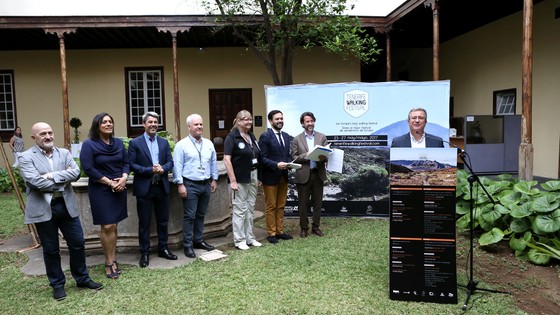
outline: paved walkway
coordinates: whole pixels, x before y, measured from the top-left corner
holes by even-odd
[[[176,267],[185,265],[194,261],[202,254],[207,251],[199,249],[194,249],[198,257],[194,259],[188,258],[184,255],[182,247],[171,251],[179,257],[174,261],[158,257],[156,253],[152,252],[148,269],[170,269]],[[20,269],[25,275],[45,275],[45,269],[42,254],[42,248],[39,247],[25,251],[29,258],[28,262]],[[0,245],[0,252],[16,252],[30,248],[33,244],[30,234],[8,240],[4,240],[4,244]],[[137,266],[140,258],[140,253],[136,251],[117,252],[118,263]],[[212,245],[218,247],[226,245],[233,246],[233,237],[230,232],[227,236],[209,239],[205,240]],[[86,262],[88,266],[98,265],[104,263],[104,258],[101,253],[88,255],[86,252]],[[67,251],[62,251],[61,256],[62,266],[63,270],[69,270],[69,257]],[[255,237],[260,241],[266,238],[267,234],[266,230],[258,228],[254,228]],[[261,216],[264,214],[260,213],[257,215]]]

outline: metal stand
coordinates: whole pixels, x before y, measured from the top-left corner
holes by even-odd
[[[473,171],[471,167],[467,162],[463,156],[467,154],[463,150],[459,155],[464,164],[467,168],[471,174],[468,178],[469,185],[470,191],[470,200],[469,204],[470,208],[470,237],[469,262],[470,266],[469,275],[469,280],[466,286],[460,285],[463,287],[467,288],[467,297],[461,309],[466,312],[469,301],[471,297],[477,290],[489,292],[493,293],[510,294],[510,292],[487,289],[482,288],[478,288],[478,281],[474,280],[473,270],[474,242],[474,210],[473,187],[474,182],[478,182],[479,185],[483,190],[491,202],[495,205],[495,202],[484,186],[483,186],[478,177]]]

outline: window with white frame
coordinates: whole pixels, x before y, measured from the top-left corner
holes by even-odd
[[[504,90],[494,91],[494,115],[496,116],[511,115],[515,115],[516,111],[516,89],[508,89]]]
[[[158,113],[160,116],[159,123],[160,127],[164,128],[164,110],[163,67],[155,67],[153,68],[126,68],[127,94],[127,123],[129,137],[138,135],[143,132],[142,117],[146,112],[151,111]]]
[[[14,87],[14,72],[11,70],[0,70],[0,132],[2,135],[2,139],[8,138],[12,136],[14,130],[17,126],[16,113],[16,108]]]

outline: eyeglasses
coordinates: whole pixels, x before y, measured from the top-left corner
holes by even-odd
[[[251,118],[244,118],[240,120],[247,121],[253,121],[253,119]]]

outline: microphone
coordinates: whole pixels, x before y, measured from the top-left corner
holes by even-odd
[[[426,133],[424,133],[424,135],[426,139],[430,139],[440,141],[449,145],[449,146],[457,149],[459,155],[462,155],[466,153],[463,149],[456,145],[439,137],[435,137],[430,135]],[[420,135],[420,131],[416,130],[418,131],[415,131],[416,134]]]

